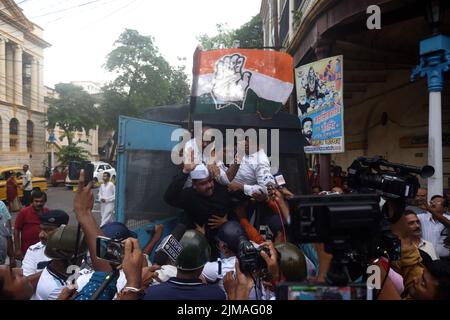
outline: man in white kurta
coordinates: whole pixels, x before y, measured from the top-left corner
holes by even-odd
[[[115,186],[110,180],[110,175],[107,171],[103,175],[103,183],[100,187],[98,196],[101,203],[101,220],[100,227],[106,224],[114,221],[114,215],[113,217],[114,212],[115,192]]]

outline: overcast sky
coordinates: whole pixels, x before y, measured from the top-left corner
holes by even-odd
[[[192,55],[197,44],[196,36],[205,33],[214,36],[216,23],[226,23],[232,28],[237,28],[259,12],[261,0],[100,0],[15,0],[24,11],[25,15],[33,22],[44,28],[44,39],[52,44],[52,47],[45,50],[44,83],[49,86],[62,82],[89,80],[96,81],[109,80],[111,76],[102,69],[106,56],[113,48],[113,43],[125,28],[137,29],[141,34],[154,36],[156,44],[163,56],[173,65],[179,63],[177,57],[186,57],[187,74],[191,72],[192,64]]]

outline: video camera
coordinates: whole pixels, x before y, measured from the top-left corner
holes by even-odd
[[[238,254],[237,256],[240,264],[240,268],[243,273],[250,274],[257,274],[264,278],[269,274],[265,260],[261,257],[260,252],[263,251],[270,256],[270,251],[267,247],[260,246],[257,248],[248,240],[246,238],[242,237],[239,242],[238,250]]]
[[[327,282],[332,285],[345,286],[348,282],[348,271],[347,266],[351,263],[359,266],[363,275],[367,264],[373,259],[385,256],[391,261],[400,259],[401,241],[390,231],[390,224],[398,220],[403,213],[407,199],[414,198],[420,185],[417,178],[414,174],[420,174],[424,179],[434,175],[434,169],[428,165],[422,168],[389,162],[378,156],[373,158],[363,157],[357,158],[348,169],[348,185],[356,192],[345,195],[336,195],[332,194],[320,195],[296,196],[289,200],[291,216],[291,222],[289,230],[292,239],[301,243],[321,242],[325,244],[325,250],[333,255],[333,260],[327,276]],[[387,201],[382,210],[380,208],[380,196],[385,197]]]
[[[423,178],[430,178],[434,173],[434,168],[430,166],[418,167],[407,165],[392,163],[387,161],[380,156],[370,158],[368,157],[358,157],[348,169],[348,184],[350,188],[362,191],[366,189],[375,191],[381,195],[393,199],[413,199],[416,195],[417,191],[420,186],[417,177],[411,174],[418,174]],[[382,167],[388,168],[391,170],[382,169]]]

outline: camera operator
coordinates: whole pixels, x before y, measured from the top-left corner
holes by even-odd
[[[234,221],[230,221],[221,226],[216,237],[217,242],[217,246],[223,258],[213,262],[209,262],[205,265],[201,276],[206,280],[207,283],[216,283],[225,291],[223,280],[225,274],[229,272],[234,273],[239,247],[240,239],[248,239],[244,230],[238,222]],[[256,292],[257,288],[253,288],[250,293],[249,299],[254,301],[258,297],[264,297],[264,291]],[[258,246],[253,242],[253,246]]]
[[[445,213],[448,206],[446,199],[440,195],[434,195],[431,199],[430,203],[427,207],[429,212],[418,216],[422,226],[423,238],[433,244],[436,250],[437,255],[442,259],[449,259],[449,249],[445,248],[444,244],[445,236],[440,235],[444,229],[450,227],[450,215]]]

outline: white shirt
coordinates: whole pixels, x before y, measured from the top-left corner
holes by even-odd
[[[423,239],[421,239],[419,245],[418,244],[418,249],[422,250],[430,256],[432,260],[438,260],[439,258],[436,253],[435,249],[432,243]]]
[[[266,186],[268,182],[275,184],[275,180],[273,176],[270,172],[270,162],[266,154],[262,148],[259,151],[253,154],[248,156],[244,156],[242,160],[238,171],[233,181],[240,183],[244,185],[244,194],[250,196],[256,192],[261,191],[266,194],[268,193]]]
[[[59,295],[62,291],[65,285],[64,280],[58,278],[51,274],[46,267],[43,271],[41,275],[37,286],[36,291],[31,300],[57,300]]]
[[[429,241],[433,245],[436,250],[437,255],[440,257],[448,257],[450,250],[444,247],[444,241],[446,237],[445,236],[441,236],[441,232],[445,229],[444,225],[438,221],[434,220],[431,213],[428,212],[423,214],[417,215],[421,223],[422,229],[422,239]],[[450,214],[444,214],[444,218],[445,217],[450,220]]]
[[[115,200],[115,185],[111,182],[106,183],[108,184],[102,183],[99,190],[99,195],[98,195],[100,200],[104,199],[107,201],[104,203],[113,203]]]
[[[43,270],[45,268],[38,268],[38,263],[43,263],[52,260],[46,256],[44,252],[46,246],[41,242],[39,242],[29,247],[26,253],[22,262],[23,275],[26,276],[32,275]]]
[[[22,177],[22,186],[25,186],[29,181],[29,184],[24,188],[22,188],[26,191],[31,191],[33,190],[32,183],[32,175],[30,171],[28,170]]]

